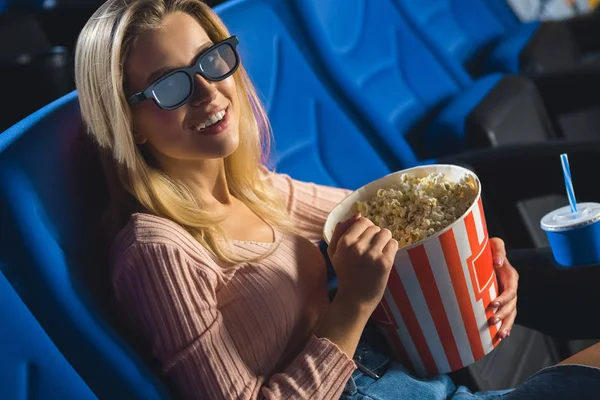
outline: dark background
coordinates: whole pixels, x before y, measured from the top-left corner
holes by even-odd
[[[92,14],[103,2],[95,0],[51,0],[0,0],[0,133],[28,115],[61,96],[75,89],[73,78],[73,60],[74,48],[79,32]],[[225,0],[205,0],[212,7]]]

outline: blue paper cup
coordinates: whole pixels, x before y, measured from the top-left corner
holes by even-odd
[[[573,214],[568,205],[553,211],[544,216],[541,221],[541,228],[546,232],[554,258],[558,264],[567,267],[575,267],[600,263],[600,203],[582,203],[577,205],[578,212]]]

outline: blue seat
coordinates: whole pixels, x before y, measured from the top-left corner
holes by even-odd
[[[521,22],[516,15],[506,0],[492,0],[484,2],[487,7],[491,10],[505,28],[506,29],[513,29],[522,23]]]
[[[464,132],[464,127],[450,126],[455,113],[466,107],[463,102],[477,104],[477,97],[483,97],[500,77],[490,77],[464,91],[461,85],[470,83],[470,78],[462,72],[454,74],[443,67],[435,54],[429,51],[409,29],[404,30],[395,9],[382,10],[383,1],[344,1],[337,2],[318,0],[295,3],[299,7],[306,7],[302,12],[313,12],[324,17],[319,24],[312,24],[304,30],[297,20],[297,9],[280,0],[234,0],[215,9],[233,34],[240,36],[240,49],[242,60],[257,88],[263,95],[274,129],[276,153],[286,155],[286,150],[296,148],[293,143],[305,143],[306,137],[313,138],[312,124],[305,124],[307,104],[335,100],[340,106],[330,105],[336,114],[327,114],[330,127],[317,133],[342,143],[355,135],[371,135],[389,144],[391,149],[404,138],[403,132],[418,121],[419,117],[426,118],[431,109],[447,108],[438,113],[437,126],[445,126],[456,132]],[[306,150],[313,153],[305,169],[302,158],[295,158],[291,164],[276,156],[278,169],[293,174],[303,174],[303,179],[331,184],[332,171],[339,165],[345,166],[353,162],[363,168],[370,168],[371,164],[362,156],[362,152],[371,153],[371,148],[354,149],[349,141],[347,147],[333,147],[331,152],[323,152],[317,144]],[[524,374],[507,373],[492,379],[485,373],[491,362],[489,358],[470,368],[458,382],[469,383],[472,388],[525,378]],[[533,347],[528,343],[533,336],[525,334],[522,340],[515,341],[495,358],[494,363],[506,363],[511,351],[544,354],[552,349],[552,341],[535,340],[537,344]],[[329,76],[338,76],[339,82],[353,75],[361,84],[350,89],[355,105],[350,104],[324,80]],[[339,58],[336,62],[326,59],[322,62],[332,69],[331,74],[325,74],[309,42],[302,39],[308,30],[321,42],[320,55],[327,51]],[[364,129],[360,131],[347,120],[357,113],[359,106],[363,114],[373,113],[365,119],[378,130]],[[353,173],[341,167],[336,174],[341,179],[332,181],[335,186],[340,185],[344,175]],[[323,168],[314,168],[317,156],[327,165],[327,175],[323,175]],[[549,357],[531,363],[542,368],[549,365]],[[412,79],[422,79],[418,88]],[[381,54],[396,56],[382,59]],[[523,334],[521,329],[515,328],[516,332]]]
[[[556,138],[597,140],[598,134],[587,119],[570,120],[571,126],[563,126],[560,117],[571,108],[584,111],[595,103],[593,91],[588,90],[578,103],[566,102],[561,82],[531,80],[517,75],[491,74],[474,80],[458,60],[448,55],[447,48],[468,59],[473,50],[467,36],[447,7],[443,12],[432,6],[454,4],[449,0],[436,0],[421,2],[405,0],[352,1],[332,0],[265,0],[282,10],[281,15],[286,15],[284,3],[288,5],[286,26],[300,25],[298,38],[307,42],[307,52],[314,49],[338,92],[353,104],[355,112],[363,114],[378,131],[383,142],[390,140],[389,132],[395,130],[397,135],[404,135],[421,158],[449,156],[476,147],[497,146],[547,141]],[[580,85],[562,85],[569,87],[585,86],[585,80],[579,80]],[[428,34],[419,35],[418,20],[422,30],[428,30]],[[597,86],[598,78],[592,73],[593,83]],[[407,17],[407,9],[413,10],[412,18]],[[544,98],[539,92],[544,89]]]
[[[0,135],[0,246],[0,269],[59,350],[95,394],[102,399],[170,399],[168,391],[145,360],[141,358],[113,327],[112,322],[117,317],[91,295],[93,291],[87,283],[84,271],[107,272],[108,265],[89,256],[87,244],[93,240],[95,211],[102,195],[103,179],[94,174],[80,145],[83,133],[76,93],[73,92],[59,99],[28,117]]]
[[[3,322],[3,327],[0,331],[0,386],[3,400],[19,400],[23,399],[42,400],[96,400],[97,398],[77,373],[65,359],[24,304],[1,272],[0,274],[0,318]]]
[[[97,268],[108,268],[106,264],[90,265],[85,243],[92,239],[98,209],[104,195],[101,177],[86,163],[80,162],[88,157],[78,150],[83,133],[76,91],[43,108],[0,135],[0,209],[3,213],[0,225],[0,241],[1,268],[57,346],[81,376],[101,399],[170,399],[166,384],[157,379],[154,368],[120,336],[116,316],[108,314],[95,299],[85,282],[82,271]],[[377,149],[336,104],[291,45],[290,39],[285,34],[275,37],[268,32],[242,35],[244,61],[261,90],[268,96],[264,99],[273,123],[276,146],[270,160],[280,172],[288,173],[297,178],[328,185],[355,188],[393,171],[388,162],[397,167],[414,165],[417,159],[401,137],[395,149]],[[238,18],[235,10],[242,11],[245,18],[252,16],[255,8],[234,2],[219,8],[222,15],[234,26]],[[268,37],[272,45],[253,58],[244,52],[244,46],[254,46]],[[260,56],[269,69],[261,73],[259,68]],[[78,173],[88,180],[86,187],[82,187]],[[387,163],[378,153],[390,154]],[[91,195],[82,194],[91,189]]]
[[[425,2],[410,0],[395,0],[399,8],[404,12],[422,35],[441,47],[451,56],[478,76],[492,71],[510,73],[520,73],[519,56],[540,27],[540,22],[510,24],[509,16],[506,9],[502,9],[500,5],[495,5],[496,9],[492,9],[482,0],[433,0]]]
[[[273,126],[275,141],[275,163],[278,169],[304,180],[353,189],[392,170],[397,170],[418,164],[432,162],[438,154],[453,154],[467,147],[466,129],[467,117],[502,77],[492,76],[472,84],[469,76],[458,65],[455,71],[448,71],[436,57],[405,24],[389,1],[347,3],[326,1],[302,2],[307,11],[312,3],[320,11],[332,11],[307,29],[320,41],[320,51],[314,51],[298,20],[298,14],[290,1],[237,0],[224,3],[215,9],[232,33],[239,36],[242,61],[263,98]],[[527,137],[521,133],[538,131],[528,122],[522,127],[523,118],[513,118],[515,108],[533,116],[538,108],[522,105],[511,97],[502,106],[492,103],[487,109],[494,114],[501,109],[501,125],[517,137],[517,141]],[[420,158],[407,146],[408,130],[426,133],[420,136],[424,146],[429,145],[434,149]],[[348,38],[369,50],[370,58],[346,48],[337,52],[341,44],[331,42],[330,38]],[[354,32],[355,19],[346,20],[340,10],[366,11],[365,31]],[[401,57],[388,57],[399,40]],[[497,234],[504,232],[506,227],[498,221],[495,225]],[[336,80],[345,90],[336,91],[330,80]],[[454,159],[446,162],[470,163]],[[521,219],[516,212],[511,214],[514,219]],[[519,243],[526,243],[528,238],[520,238]],[[377,44],[385,51],[377,51]],[[382,167],[381,160],[385,161],[386,168]],[[331,56],[319,58],[317,54]],[[389,160],[390,153],[396,159]]]
[[[565,24],[543,24],[537,21],[524,23],[519,22],[506,4],[500,4],[500,0],[434,0],[428,1],[406,0],[395,0],[401,11],[405,13],[423,37],[441,48],[450,57],[458,61],[476,77],[492,72],[515,73],[535,73],[570,69],[579,66],[581,59],[578,47],[571,32]]]
[[[287,173],[298,179],[327,185],[355,189],[394,170],[416,165],[417,159],[403,137],[397,137],[384,148],[371,139],[374,131],[360,129],[331,97],[302,55],[293,39],[275,13],[266,5],[258,1],[233,0],[219,5],[215,9],[232,34],[238,35],[240,39],[239,49],[242,61],[252,80],[267,111],[272,127],[275,141],[271,161],[279,171]]]
[[[467,119],[474,110],[498,84],[504,76],[499,74],[489,75],[474,82],[459,63],[451,65],[445,62],[443,54],[432,51],[415,32],[396,8],[392,0],[367,1],[363,0],[288,0],[304,26],[303,31],[319,56],[328,72],[328,76],[335,84],[335,89],[351,101],[355,111],[364,115],[380,134],[380,139],[387,143],[393,135],[406,137],[421,157],[436,157],[454,154],[469,149],[466,131]],[[290,19],[289,26],[295,22]]]

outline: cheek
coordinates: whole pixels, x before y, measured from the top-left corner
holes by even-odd
[[[162,126],[175,124],[179,127],[178,122],[182,120],[181,113],[177,111],[168,111],[156,108],[155,117],[155,122]]]
[[[139,133],[149,136],[154,136],[153,131],[160,127],[161,131],[167,130],[171,130],[175,127],[180,128],[180,122],[182,119],[181,110],[170,111],[162,110],[151,102],[147,101],[148,104],[141,105],[134,115],[135,126]],[[172,127],[171,129],[167,128]]]

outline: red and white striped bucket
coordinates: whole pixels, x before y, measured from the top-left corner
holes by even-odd
[[[497,335],[499,326],[489,326],[488,320],[494,313],[487,308],[498,293],[498,286],[493,266],[491,249],[481,199],[481,186],[478,178],[469,170],[454,165],[432,165],[409,169],[388,175],[353,192],[331,211],[324,228],[324,237],[328,244],[336,224],[352,216],[355,202],[372,198],[380,188],[387,188],[398,182],[401,175],[407,173],[422,177],[434,172],[441,172],[450,180],[456,181],[466,173],[474,177],[479,187],[479,192],[474,203],[463,216],[448,227],[427,239],[398,250],[383,299],[372,316],[388,340],[399,361],[419,376],[430,376],[455,371],[469,365],[482,358],[496,347],[500,340]]]

